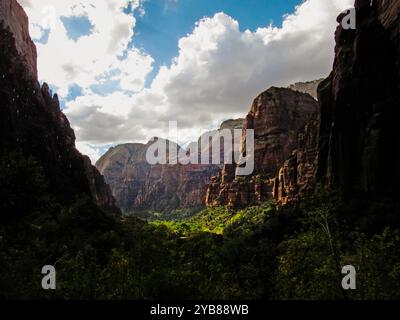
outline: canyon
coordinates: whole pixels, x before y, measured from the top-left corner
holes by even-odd
[[[172,212],[176,210],[188,209],[194,212],[208,205],[216,206],[225,205],[236,207],[259,203],[273,197],[274,178],[278,169],[292,153],[297,145],[297,134],[317,112],[316,89],[321,80],[317,80],[304,83],[297,83],[287,88],[271,88],[257,97],[252,105],[252,109],[245,119],[225,120],[216,132],[220,132],[225,129],[255,129],[255,178],[250,177],[247,182],[236,179],[235,174],[237,166],[233,164],[191,164],[187,165],[175,164],[162,164],[150,165],[146,159],[146,152],[153,143],[141,144],[135,143],[120,145],[112,148],[96,162],[96,167],[110,186],[118,205],[124,213],[136,215],[144,211],[152,211],[162,213]],[[245,133],[242,134],[242,149],[245,150]],[[221,144],[220,154],[222,159],[224,152]],[[213,131],[205,134],[213,135]]]
[[[221,168],[220,164],[160,164],[150,165],[146,159],[146,151],[153,144],[152,140],[145,144],[136,143],[120,145],[112,148],[96,162],[96,166],[110,186],[118,206],[126,213],[138,211],[152,211],[167,212],[179,209],[198,209],[204,206],[207,184],[210,178],[218,173]],[[219,131],[226,129],[232,130],[242,128],[243,119],[236,119],[223,122],[217,131],[205,133],[211,136]],[[222,144],[220,149],[221,159],[224,152]],[[176,150],[181,148],[175,145]],[[171,142],[167,141],[169,147]]]
[[[16,0],[0,0],[0,244],[0,299],[111,300],[177,300],[181,299],[250,300],[330,300],[399,299],[400,228],[398,188],[400,140],[397,119],[400,95],[400,4],[398,0],[356,0],[357,30],[344,30],[340,25],[343,14],[338,17],[334,63],[331,74],[325,80],[294,84],[288,88],[269,88],[256,97],[245,119],[227,120],[214,133],[224,129],[254,129],[256,150],[254,174],[247,176],[237,175],[238,164],[222,165],[148,165],[146,151],[152,142],[126,144],[113,147],[94,165],[76,149],[74,132],[60,107],[58,96],[37,79],[35,48],[29,37],[27,17]],[[44,265],[57,267],[57,290],[42,290],[40,269]],[[343,291],[341,269],[351,264],[357,271],[357,290]],[[150,220],[142,211],[157,213],[155,221],[144,222],[136,217]],[[167,214],[176,211],[176,221]],[[247,139],[243,133],[240,143],[244,145]]]
[[[366,194],[377,197],[394,196],[400,176],[398,166],[394,166],[387,175],[387,163],[399,163],[399,136],[394,115],[399,101],[399,63],[400,57],[399,18],[400,4],[395,1],[356,1],[357,26],[355,30],[344,30],[339,23],[335,36],[336,44],[333,70],[327,79],[294,84],[286,88],[271,88],[260,94],[254,101],[245,119],[230,120],[223,123],[219,129],[255,129],[255,170],[252,176],[236,176],[236,164],[216,165],[150,165],[146,162],[145,153],[150,144],[131,143],[111,148],[93,167],[87,157],[81,155],[75,147],[75,135],[60,108],[57,95],[53,95],[45,83],[41,87],[37,81],[36,50],[28,31],[28,19],[17,2],[8,0],[1,3],[2,34],[9,42],[3,42],[1,67],[6,78],[2,77],[2,100],[6,102],[2,112],[1,145],[8,150],[21,150],[42,160],[55,194],[64,201],[71,201],[78,194],[88,192],[97,205],[109,211],[118,211],[117,206],[125,213],[143,210],[167,212],[176,210],[226,205],[233,208],[248,206],[273,199],[282,204],[299,202],[317,183],[341,190],[344,195]]]

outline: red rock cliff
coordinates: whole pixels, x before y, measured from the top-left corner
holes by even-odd
[[[21,60],[23,60],[29,72],[33,77],[37,77],[37,55],[36,48],[29,34],[29,23],[27,15],[21,6],[14,0],[0,0],[0,21],[3,21],[4,26],[9,28],[15,39],[15,46]]]
[[[309,122],[318,109],[317,101],[307,94],[284,88],[277,88],[273,87],[256,97],[250,111],[246,118],[244,129],[254,129],[255,143],[255,169],[253,175],[244,177],[235,176],[236,165],[225,165],[219,176],[213,177],[207,191],[206,204],[212,206],[227,205],[231,207],[245,206],[261,202],[272,197],[272,191],[273,183],[279,169],[297,146],[297,138],[299,130]]]
[[[203,165],[199,164],[181,165],[149,165],[146,159],[146,152],[151,143],[146,144],[126,144],[112,148],[97,161],[96,166],[103,175],[110,186],[120,208],[125,212],[133,212],[139,210],[153,210],[163,212],[170,212],[178,209],[197,208],[204,205],[208,182],[212,176],[216,175],[221,170],[221,165]],[[224,121],[219,130],[241,128],[243,124],[243,119]],[[223,145],[221,145],[221,154],[223,154]]]

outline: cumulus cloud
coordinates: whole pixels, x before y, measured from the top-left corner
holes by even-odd
[[[130,48],[129,44],[134,34],[134,29],[136,21],[133,15],[125,10],[130,4],[130,9],[134,11],[139,7],[139,0],[90,0],[86,1],[74,0],[49,0],[45,2],[39,2],[21,1],[30,19],[30,32],[36,42],[38,51],[38,66],[40,79],[47,82],[56,87],[61,98],[67,96],[69,88],[74,83],[87,91],[91,85],[97,84],[99,78],[108,73],[113,74],[115,80],[120,81],[123,90],[129,85],[131,91],[139,91],[143,88],[146,75],[152,70],[153,59],[148,55],[134,48]],[[85,34],[77,39],[70,38],[65,22],[67,18],[82,18],[86,18],[90,24],[89,34]],[[129,73],[125,72],[129,68]]]
[[[105,95],[86,90],[85,95],[67,103],[65,111],[76,131],[79,144],[96,145],[134,141],[143,142],[154,136],[165,136],[169,120],[177,120],[180,128],[180,144],[195,139],[203,129],[210,129],[224,119],[246,115],[254,96],[271,86],[286,86],[295,82],[326,77],[332,67],[336,16],[342,11],[352,5],[353,0],[307,0],[297,7],[294,13],[285,16],[282,27],[265,26],[253,31],[240,31],[239,22],[222,12],[198,21],[191,33],[179,40],[179,53],[169,66],[162,66],[149,88],[144,88],[145,79],[151,70],[153,61],[147,54],[136,49],[125,52],[127,44],[133,36],[135,19],[121,11],[127,1],[112,0],[110,6],[96,0],[94,9],[88,5],[83,8],[79,6],[80,1],[76,0],[73,8],[62,5],[58,8],[63,15],[86,14],[94,27],[94,33],[75,42],[69,40],[63,31],[60,38],[54,40],[51,32],[47,44],[39,45],[39,66],[42,78],[64,90],[73,82],[84,88],[90,88],[94,78],[98,80],[107,73],[106,78],[119,81],[118,91]],[[57,21],[57,29],[62,30],[63,26]],[[73,50],[85,55],[81,58]],[[115,57],[123,56],[122,60]],[[93,152],[92,160],[96,158]]]

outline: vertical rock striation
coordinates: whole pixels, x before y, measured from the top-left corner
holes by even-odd
[[[372,197],[396,197],[400,175],[400,160],[399,151],[400,143],[397,117],[400,104],[399,60],[400,44],[399,40],[400,16],[400,3],[396,0],[356,1],[357,15],[357,30],[345,30],[339,25],[335,35],[336,42],[334,66],[331,75],[319,86],[319,98],[321,105],[320,153],[318,163],[318,180],[324,184],[342,190],[345,196],[351,197],[357,194],[367,194]],[[342,15],[337,20],[341,21]]]
[[[309,122],[318,109],[317,101],[307,94],[284,88],[278,88],[272,87],[258,96],[254,101],[250,111],[245,120],[244,129],[254,129],[255,141],[255,163],[253,176],[241,177],[235,175],[236,165],[225,165],[219,176],[213,177],[208,187],[206,199],[206,204],[212,206],[227,205],[231,207],[241,207],[261,202],[272,197],[274,180],[280,168],[289,157],[297,146],[299,130]]]
[[[37,78],[37,56],[36,47],[30,37],[29,32],[29,23],[27,15],[21,6],[14,0],[0,0],[0,21],[3,21],[3,25],[9,28],[9,31],[12,33],[15,40],[15,47],[18,53],[19,59],[23,61],[30,76]]]

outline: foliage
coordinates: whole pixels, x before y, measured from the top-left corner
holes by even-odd
[[[156,221],[148,222],[127,216],[118,221],[108,216],[96,207],[87,196],[83,195],[67,206],[57,203],[46,183],[41,165],[32,158],[15,153],[0,155],[0,189],[2,196],[0,230],[0,298],[81,299],[387,299],[400,298],[400,232],[394,228],[397,220],[391,218],[396,206],[391,204],[374,204],[369,212],[375,212],[379,208],[387,209],[386,224],[381,220],[381,228],[372,229],[362,217],[362,210],[350,217],[347,213],[351,208],[368,207],[367,203],[344,203],[335,193],[321,188],[303,201],[300,207],[277,207],[271,202],[235,211],[226,207],[202,209],[198,214],[179,221]],[[354,265],[357,271],[357,290],[346,292],[342,289],[340,267],[349,264]],[[55,265],[57,272],[57,290],[45,291],[41,289],[41,267],[48,264]]]

